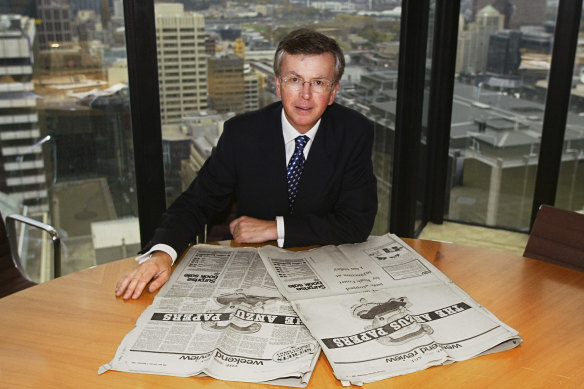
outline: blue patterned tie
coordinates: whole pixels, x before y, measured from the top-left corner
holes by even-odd
[[[290,213],[293,213],[295,199],[297,194],[298,186],[302,172],[305,160],[303,150],[309,139],[306,135],[296,137],[295,141],[296,143],[293,155],[289,162],[287,169],[287,174],[288,190]]]

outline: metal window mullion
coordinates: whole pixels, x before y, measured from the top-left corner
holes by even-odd
[[[426,217],[434,223],[441,224],[444,220],[448,166],[448,157],[450,141],[451,122],[453,102],[454,80],[458,39],[458,28],[460,9],[460,1],[444,0],[436,0],[434,32],[430,89],[428,127],[428,148],[429,152],[427,169],[428,185],[426,196]]]
[[[162,140],[156,42],[154,0],[126,0],[124,4],[125,29],[127,50],[131,116],[135,164],[137,196],[141,242],[143,246],[150,240],[166,207],[164,174],[162,156]]]
[[[558,4],[551,63],[546,100],[535,187],[532,207],[531,222],[532,226],[539,207],[543,204],[554,205],[559,177],[564,140],[572,83],[575,55],[577,46],[582,5],[582,1],[560,0]]]
[[[396,106],[396,126],[392,190],[390,220],[390,231],[402,237],[413,237],[415,227],[417,188],[422,120],[423,112],[426,48],[428,24],[429,0],[403,0],[402,5],[399,58],[397,101]]]

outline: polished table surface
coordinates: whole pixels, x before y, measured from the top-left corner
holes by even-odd
[[[510,350],[367,384],[364,388],[414,388],[418,387],[457,388],[584,388],[584,273],[535,260],[489,250],[424,240],[404,239],[414,248],[502,321],[517,330],[525,341],[520,346]],[[260,386],[256,384],[220,381],[210,378],[185,378],[109,371],[98,377],[97,368],[112,359],[123,337],[135,326],[136,320],[153,299],[154,295],[147,293],[135,301],[124,301],[114,296],[114,287],[119,277],[136,265],[132,257],[65,276],[0,299],[0,387],[67,388],[163,388],[170,387],[247,388]],[[323,353],[318,361],[308,388],[342,387],[336,379]]]

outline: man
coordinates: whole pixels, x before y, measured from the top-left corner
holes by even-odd
[[[351,243],[365,240],[371,231],[377,208],[376,181],[373,174],[371,156],[373,137],[373,124],[359,113],[334,103],[345,64],[342,51],[334,40],[311,30],[301,29],[292,32],[281,41],[276,51],[274,65],[276,92],[281,101],[254,112],[246,113],[227,121],[214,154],[208,159],[191,185],[167,210],[153,238],[142,251],[147,253],[138,258],[139,266],[119,280],[115,294],[124,298],[138,298],[148,283],[150,292],[155,291],[168,280],[174,262],[196,235],[202,231],[207,220],[227,207],[234,196],[237,203],[238,218],[230,223],[230,231],[235,241],[241,243],[255,243],[276,240],[281,247]]]

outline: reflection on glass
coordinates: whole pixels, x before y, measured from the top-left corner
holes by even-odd
[[[0,8],[0,143],[2,150],[0,173],[1,214],[23,213],[55,226],[62,236],[63,274],[115,259],[135,254],[139,244],[134,172],[122,1],[31,0],[3,2]],[[34,250],[36,239],[23,230],[21,242],[23,261],[37,282],[48,278],[42,264],[46,262],[45,253]]]
[[[379,209],[373,233],[382,234],[388,231],[392,170],[401,2],[396,0],[373,2],[367,0],[345,1],[253,1],[242,3],[220,1],[212,2],[196,2],[184,0],[168,4],[155,4],[159,66],[163,145],[167,204],[188,186],[212,151],[221,132],[223,122],[233,115],[262,107],[276,100],[272,63],[276,46],[280,39],[293,29],[304,26],[317,28],[337,40],[345,52],[347,65],[336,101],[360,111],[374,121],[375,135],[373,162],[378,182]]]
[[[450,145],[450,169],[449,202],[446,217],[453,220],[526,231],[529,227],[543,119],[557,2],[512,0],[500,2],[478,1],[462,1],[461,6]],[[572,120],[579,120],[573,114]]]

